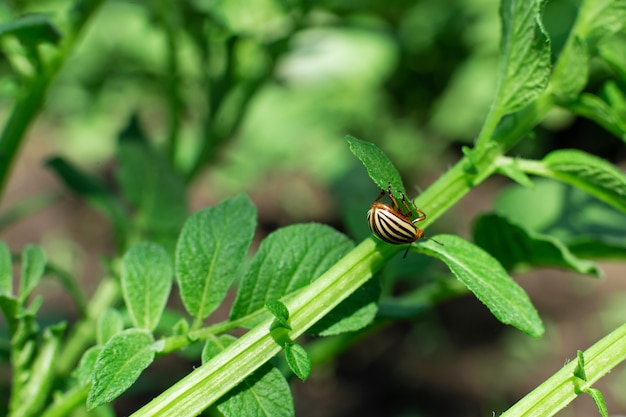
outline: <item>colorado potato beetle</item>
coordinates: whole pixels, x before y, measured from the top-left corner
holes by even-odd
[[[413,214],[406,201],[404,193],[401,193],[401,203],[406,209],[406,214],[400,208],[391,190],[391,184],[389,184],[387,192],[383,189],[371,206],[367,214],[367,219],[369,227],[373,234],[382,241],[392,244],[408,244],[407,249],[404,254],[403,258],[406,257],[411,244],[421,238],[425,238],[423,230],[419,229],[415,224],[425,219],[426,215],[422,210],[416,208],[418,217],[413,220],[411,218]],[[387,194],[388,194],[393,204],[393,206],[378,201]],[[434,240],[437,244],[442,244]]]

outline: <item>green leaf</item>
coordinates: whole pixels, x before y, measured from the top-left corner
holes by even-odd
[[[574,371],[574,376],[584,381],[587,381],[587,377],[585,372],[584,365],[585,361],[584,360],[584,353],[578,349],[577,354],[577,363],[576,367]]]
[[[595,44],[600,40],[621,30],[626,22],[626,2],[623,0],[583,0],[573,31],[582,38],[588,40],[591,44]]]
[[[251,314],[263,308],[266,302],[279,299],[289,293],[305,286],[317,278],[353,247],[352,243],[348,238],[327,226],[319,224],[303,224],[285,227],[277,230],[263,240],[240,284],[239,290],[234,304],[231,311],[231,320],[238,319]],[[245,326],[252,326],[263,318],[246,322]]]
[[[93,375],[96,362],[99,355],[103,348],[102,346],[93,346],[84,352],[78,365],[72,373],[72,375],[80,386],[84,386],[91,383],[93,379]]]
[[[594,50],[598,42],[616,33],[623,27],[626,16],[626,2],[622,0],[585,0],[582,4],[570,36],[555,67],[552,86],[555,94],[565,96],[574,97],[582,91],[588,79],[590,50]],[[604,57],[610,62],[618,62],[624,59],[619,57],[617,61],[610,60],[617,55],[611,55],[610,50],[603,50],[608,53]]]
[[[80,195],[85,196],[104,196],[104,198],[113,198],[113,195],[107,187],[100,180],[81,171],[80,169],[61,157],[55,157],[46,161],[46,165],[54,171],[57,176],[62,180],[68,188]]]
[[[609,106],[613,109],[623,122],[626,120],[626,92],[621,87],[619,83],[615,80],[608,80],[602,84],[601,94],[605,99]],[[626,79],[626,65],[625,63],[624,74]],[[626,40],[623,45],[626,47]]]
[[[119,149],[120,168],[118,172],[118,180],[126,197],[136,209],[134,217],[135,224],[141,232],[147,233],[146,239],[150,239],[150,233],[155,231],[177,233],[187,216],[186,193],[184,181],[172,169],[166,160],[146,144],[135,141],[125,140],[120,142]]]
[[[551,70],[550,51],[550,41],[541,21],[541,12],[544,0],[501,0],[500,12],[502,23],[502,35],[500,47],[499,71],[497,92],[494,106],[499,114],[505,114],[512,113],[524,107],[539,96],[547,86]]]
[[[387,190],[389,183],[394,192],[401,192],[406,194],[400,175],[392,163],[382,151],[377,146],[372,143],[361,140],[347,134],[346,139],[350,147],[351,152],[363,163],[371,179],[382,189]]]
[[[270,300],[265,303],[265,307],[271,312],[275,319],[275,321],[271,327],[272,329],[280,327],[290,330],[292,329],[289,323],[289,312],[287,308],[281,301],[277,300]]]
[[[451,272],[473,292],[479,300],[487,306],[495,317],[503,323],[512,325],[533,337],[539,337],[544,331],[540,317],[524,290],[508,275],[506,271],[498,261],[479,247],[453,235],[437,235],[436,238],[443,246],[431,242],[427,242],[417,246],[420,251],[440,259],[450,268]]]
[[[603,242],[614,245],[616,249],[624,244],[623,236],[626,235],[626,222],[624,222],[624,213],[599,200],[582,190],[562,182],[541,178],[534,181],[535,185],[534,189],[525,189],[518,186],[510,186],[501,191],[497,197],[495,205],[496,212],[504,214],[509,219],[529,230],[554,236],[569,244],[582,240]],[[538,163],[546,176],[552,176],[541,163]],[[586,258],[590,256],[580,256]]]
[[[613,165],[604,160],[581,151],[575,150],[560,150],[549,153],[542,161],[546,167],[552,171],[554,177],[584,190],[601,200],[626,213],[626,175]]]
[[[61,38],[61,33],[51,20],[49,16],[42,14],[33,14],[21,17],[6,23],[0,24],[0,37],[8,35],[15,36],[22,44],[30,46],[35,46],[40,44],[47,43],[55,45],[59,43]]]
[[[615,109],[610,106],[602,99],[590,93],[581,93],[576,99],[562,102],[558,104],[577,114],[594,121],[610,132],[615,135],[623,141],[626,141],[626,121],[617,113]]]
[[[621,80],[626,79],[626,57],[623,53],[626,43],[626,36],[623,32],[610,37],[599,45],[599,56],[608,63],[613,71],[617,74],[616,79]],[[613,82],[615,81],[609,80],[606,82]],[[613,103],[609,100],[612,105]]]
[[[127,251],[122,260],[121,277],[122,292],[131,319],[135,327],[141,328],[151,331],[156,328],[166,304],[171,289],[173,278],[173,268],[168,253],[159,245],[145,242],[136,245]]]
[[[4,242],[0,241],[0,295],[5,295],[9,296],[12,295],[13,289],[12,266],[12,261],[11,254],[8,247]]]
[[[21,261],[22,265],[20,281],[19,299],[22,304],[27,299],[33,290],[38,284],[45,270],[46,258],[45,254],[40,247],[32,245],[28,245],[23,249]]]
[[[181,318],[180,320],[175,323],[172,329],[172,334],[175,335],[187,335],[189,332],[190,325],[189,324],[184,318]]]
[[[508,177],[516,182],[520,185],[526,188],[533,188],[534,186],[532,181],[516,164],[516,159],[508,158],[501,158],[498,163],[497,172]]]
[[[279,370],[269,363],[266,363],[248,377],[216,403],[217,409],[226,417],[264,416],[269,417],[291,417],[295,415],[293,400],[288,384]],[[202,354],[203,363],[214,357],[236,340],[231,336],[226,335],[215,339],[208,339]]]
[[[59,156],[48,160],[46,164],[64,183],[70,190],[85,198],[89,204],[107,216],[111,222],[115,229],[119,247],[123,247],[124,236],[127,229],[127,217],[125,212],[113,193],[98,179],[89,175]]]
[[[0,307],[9,325],[10,332],[13,333],[18,323],[18,314],[20,310],[20,304],[17,299],[11,295],[0,294]]]
[[[589,70],[589,55],[586,42],[577,36],[572,35],[555,66],[551,83],[552,92],[559,96],[575,98],[584,88],[587,83]]]
[[[39,294],[33,298],[30,304],[23,311],[23,313],[30,315],[34,317],[36,316],[43,303],[43,295]]]
[[[583,391],[592,397],[601,416],[604,417],[609,417],[608,410],[604,399],[602,394],[600,390],[594,388],[590,388]]]
[[[311,368],[311,360],[306,350],[300,345],[292,343],[285,344],[285,355],[287,363],[294,374],[304,382],[310,374]]]
[[[576,256],[593,259],[603,259],[626,260],[626,243],[613,243],[605,242],[590,238],[583,238],[573,242],[568,245],[569,250]]]
[[[94,370],[93,383],[87,401],[87,408],[90,410],[100,405],[110,402],[129,388],[137,379],[140,375],[154,360],[156,349],[152,336],[149,332],[139,329],[129,329],[112,337],[103,348],[97,358]]]
[[[222,336],[208,338],[206,341],[201,354],[201,361],[203,364],[207,362],[212,359],[236,341],[236,338],[230,335],[220,335]]]
[[[103,345],[107,343],[109,339],[123,330],[123,319],[120,313],[115,308],[108,308],[99,316],[96,327],[96,340],[99,345]]]
[[[216,403],[217,408],[224,417],[242,417],[246,416],[263,417],[291,417],[295,416],[293,400],[288,383],[278,369],[268,363],[263,365],[249,377]]]
[[[327,336],[359,330],[370,324],[376,316],[378,309],[378,303],[381,292],[381,287],[379,279],[370,279],[362,286],[336,307],[328,314],[309,329],[306,333]]]
[[[17,407],[11,409],[11,415],[20,416],[41,415],[41,410],[48,398],[55,375],[55,365],[64,331],[66,327],[65,323],[55,325],[45,328],[38,346],[37,353],[34,359],[30,365],[27,373],[28,377],[23,386],[15,393],[18,400]]]
[[[475,221],[473,234],[475,243],[496,258],[506,270],[511,271],[520,266],[529,266],[533,267],[550,266],[568,269],[584,274],[589,274],[600,277],[601,272],[594,263],[576,258],[559,239],[530,231],[521,226],[510,221],[504,217],[494,214],[488,214],[480,217]]]
[[[200,211],[189,218],[183,228],[176,249],[176,273],[183,302],[187,310],[195,319],[194,326],[199,327],[203,319],[216,309],[223,300],[239,269],[250,246],[256,225],[256,209],[245,195],[240,195],[231,199],[226,200],[216,206]]]

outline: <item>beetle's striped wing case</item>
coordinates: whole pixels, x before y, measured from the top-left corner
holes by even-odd
[[[404,244],[414,242],[423,236],[423,231],[418,228],[405,216],[385,204],[378,202],[374,202],[367,214],[367,219],[369,227],[373,234],[383,241],[392,244]]]

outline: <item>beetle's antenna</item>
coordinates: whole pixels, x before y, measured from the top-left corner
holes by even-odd
[[[422,236],[422,240],[423,239],[435,242],[436,243],[443,247],[444,245],[440,242],[434,239],[424,236]],[[408,245],[407,244],[407,248],[403,256],[403,260],[407,255],[412,243]]]
[[[434,239],[424,236],[421,238],[432,241],[440,245],[441,246],[445,246],[442,243]]]

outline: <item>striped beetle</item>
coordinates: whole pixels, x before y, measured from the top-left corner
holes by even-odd
[[[367,219],[369,227],[373,234],[382,241],[392,244],[408,244],[407,249],[404,254],[403,258],[406,257],[411,244],[421,238],[425,238],[423,230],[419,229],[415,224],[425,219],[426,215],[423,211],[416,207],[418,217],[411,221],[412,212],[406,201],[404,193],[400,193],[402,198],[401,201],[408,213],[403,213],[391,191],[391,185],[389,182],[387,192],[393,204],[393,207],[379,201],[386,193],[384,189],[372,204],[367,214]],[[440,242],[433,240],[435,242],[442,245]]]

